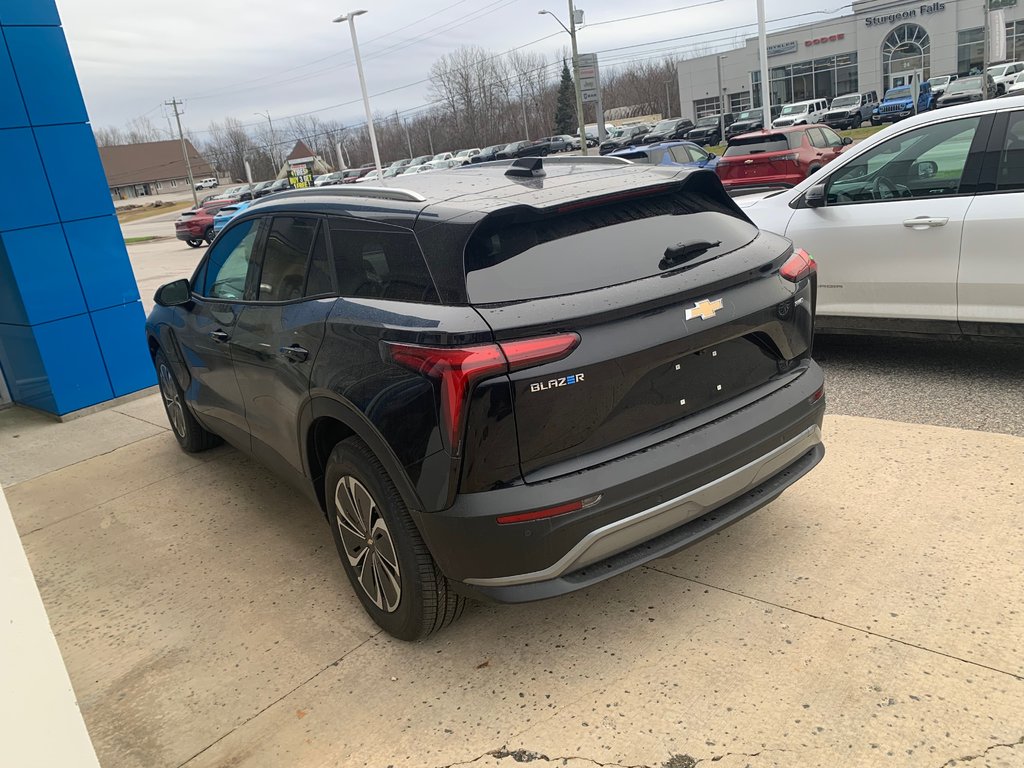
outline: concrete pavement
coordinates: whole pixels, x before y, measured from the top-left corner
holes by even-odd
[[[227,447],[186,457],[166,430],[157,396],[130,403],[133,419],[157,429],[154,434],[123,434],[121,447],[103,446],[93,458],[70,454],[46,471],[9,484],[6,492],[103,766],[503,766],[572,758],[566,765],[692,766],[697,761],[724,766],[1024,766],[1024,620],[1019,555],[1024,545],[1024,438],[837,415],[826,419],[828,454],[822,465],[770,507],[691,549],[570,597],[524,606],[470,606],[461,622],[425,642],[407,645],[379,633],[350,592],[321,514],[260,467]],[[14,411],[0,412],[0,444],[10,445]],[[95,423],[97,435],[117,431],[92,414],[62,427]],[[36,441],[35,427],[17,422],[18,440]]]

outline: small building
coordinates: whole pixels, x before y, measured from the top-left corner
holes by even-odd
[[[277,179],[289,178],[295,187],[312,186],[313,178],[317,175],[331,172],[332,168],[300,139],[296,143],[286,159],[278,174]]]
[[[979,72],[983,65],[984,0],[931,1],[853,0],[850,13],[768,33],[767,49],[772,105],[872,91],[881,96],[886,89],[935,76]],[[748,38],[742,47],[679,62],[678,83],[682,117],[698,118],[718,114],[720,110],[733,113],[761,105],[761,92],[758,39]],[[1007,0],[992,0],[989,5],[999,8],[1006,39],[993,42],[992,63],[1024,59],[1024,3]]]
[[[163,194],[176,191],[190,191],[188,172],[179,139],[144,143],[99,147],[99,152],[112,197],[116,200]],[[194,180],[217,176],[214,166],[203,157],[187,139],[185,143]]]

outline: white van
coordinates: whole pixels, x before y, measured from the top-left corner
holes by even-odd
[[[784,105],[779,115],[772,123],[772,127],[780,127],[794,125],[817,123],[821,121],[828,110],[828,99],[814,99],[805,101],[795,102]]]

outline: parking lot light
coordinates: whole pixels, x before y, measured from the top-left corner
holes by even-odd
[[[350,29],[354,56],[366,115],[368,131],[376,169],[378,173],[378,178],[383,183],[382,167],[376,138],[371,108],[363,70],[355,27],[355,17],[367,13],[366,9],[360,9],[339,16],[333,20],[334,24],[348,21]]]

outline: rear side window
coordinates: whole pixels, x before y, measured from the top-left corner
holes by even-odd
[[[378,227],[368,228],[364,224],[337,218],[330,218],[330,239],[339,295],[349,297],[379,298],[424,303],[439,303],[438,295],[415,236],[406,229]]]
[[[258,301],[290,301],[303,297],[306,275],[306,267],[319,223],[316,217],[301,217],[279,216],[274,218],[266,242],[258,293]]]
[[[1011,113],[1008,123],[1004,145],[1000,154],[1000,159],[997,174],[997,191],[1024,191],[1024,111]]]
[[[687,245],[708,245],[699,258],[701,262],[745,245],[757,237],[758,230],[711,196],[683,192],[550,215],[499,215],[483,222],[468,243],[465,258],[467,290],[471,303],[487,304],[556,296],[592,290],[657,275],[667,268],[663,263],[667,249]]]
[[[739,138],[731,140],[723,156],[728,157],[769,152],[785,151],[799,148],[802,142],[800,133],[791,133],[787,134],[777,134],[757,135],[745,138]]]

